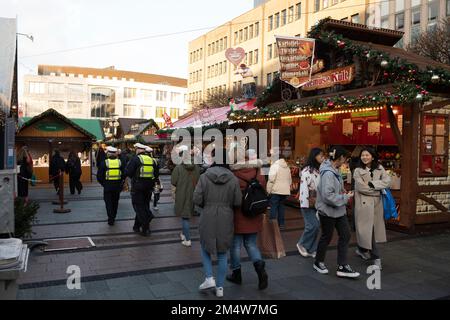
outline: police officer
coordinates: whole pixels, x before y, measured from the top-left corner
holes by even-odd
[[[155,162],[150,156],[146,154],[146,146],[137,142],[134,146],[136,150],[136,154],[129,162],[126,169],[126,176],[130,177],[132,186],[131,189],[132,204],[136,214],[133,230],[136,232],[141,232],[141,235],[146,236],[150,235],[150,223],[154,216],[153,215],[150,209],[151,194],[154,187],[155,179],[157,179],[159,175],[158,167]]]
[[[104,197],[108,218],[108,224],[113,227],[117,213],[119,200],[123,182],[125,165],[118,158],[117,149],[113,147],[109,146],[106,149],[106,160],[100,163],[97,175],[97,179],[104,189]]]

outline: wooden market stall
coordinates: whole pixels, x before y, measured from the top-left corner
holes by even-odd
[[[82,165],[82,175],[80,180],[83,182],[88,182],[92,181],[91,150],[92,145],[98,138],[93,134],[53,109],[49,109],[41,114],[30,119],[21,126],[16,136],[16,149],[19,150],[22,146],[27,145],[32,156],[33,160],[33,171],[37,179],[45,183],[49,183],[49,168],[50,158],[56,148],[59,150],[63,158],[67,161],[68,155],[71,151],[75,152],[80,157]],[[65,181],[69,180],[66,174]]]
[[[298,196],[298,170],[312,147],[326,148],[332,145],[343,145],[357,158],[361,146],[370,145],[377,149],[383,166],[393,175],[393,187],[400,214],[398,221],[389,221],[389,226],[412,233],[418,225],[433,224],[450,225],[450,177],[448,173],[449,163],[450,67],[392,46],[402,38],[403,33],[398,31],[372,28],[357,24],[325,18],[309,32],[308,37],[315,39],[315,52],[314,63],[322,66],[314,71],[311,79],[297,92],[286,83],[276,80],[257,100],[258,111],[233,111],[229,116],[235,127],[262,128],[280,129],[280,147],[289,151],[294,180],[291,200]],[[343,168],[342,175],[351,183],[351,168]]]

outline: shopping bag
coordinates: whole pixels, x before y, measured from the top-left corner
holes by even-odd
[[[129,180],[130,179],[126,178],[123,183],[122,192],[128,192],[130,191],[129,186]]]
[[[382,198],[383,204],[384,216],[385,220],[396,219],[398,218],[398,212],[397,212],[395,200],[391,193],[390,189],[383,189],[382,192]]]
[[[271,259],[278,259],[282,257],[286,256],[284,245],[279,228],[277,220],[270,220],[267,214],[264,214],[262,228],[258,236],[258,246],[260,250],[263,257]]]

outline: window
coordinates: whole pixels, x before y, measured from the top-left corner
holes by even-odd
[[[268,19],[268,31],[271,31],[273,28],[273,16],[269,16]]]
[[[286,25],[287,21],[287,10],[285,9],[286,10],[282,10],[281,15],[281,26],[282,26]]]
[[[208,66],[207,71],[207,78],[210,78],[211,76],[211,68],[212,67]]]
[[[405,0],[395,0],[395,11],[396,13],[402,11],[404,11],[404,8]]]
[[[323,9],[328,7],[329,3],[329,1],[327,0],[323,0]]]
[[[252,65],[253,63],[253,51],[251,51],[249,52],[248,61],[249,65]]]
[[[421,5],[421,0],[411,0],[411,7],[413,7]]]
[[[37,82],[29,82],[29,93],[32,94],[44,94],[45,92],[45,83]]]
[[[193,57],[191,56],[193,56],[191,51],[189,61],[191,64],[193,61]]]
[[[412,26],[411,31],[411,43],[413,46],[416,42],[420,34],[420,24],[416,24]]]
[[[238,34],[237,30],[234,34],[234,44],[235,46],[238,42]]]
[[[254,77],[255,85],[258,86],[258,77],[256,76]]]
[[[208,56],[212,55],[211,54],[211,44],[208,44]]]
[[[244,41],[247,41],[248,39],[248,28],[247,26],[244,30]]]
[[[294,6],[290,6],[292,7],[289,7],[288,12],[288,23],[292,23],[294,19]]]
[[[156,107],[156,113],[155,117],[158,118],[163,118],[163,115],[165,111],[165,108],[163,107]]]
[[[447,0],[446,3],[446,15],[449,16],[450,16],[450,0]]]
[[[316,12],[320,10],[320,0],[315,0],[314,12],[315,11]]]
[[[381,18],[381,28],[389,29],[390,27],[389,22],[389,18],[388,16],[386,17]]]
[[[64,112],[63,107],[64,109],[64,101],[49,101],[48,104],[48,108],[51,108],[56,110],[60,112]]]
[[[154,118],[153,115],[152,111],[152,107],[150,106],[141,106],[140,111],[139,109],[140,115],[140,117],[143,118],[147,119]]]
[[[382,17],[388,15],[389,15],[389,5],[390,1],[382,1],[381,3],[380,10],[380,14]]]
[[[219,75],[223,74],[222,73],[222,62],[220,62],[219,65]]]
[[[151,100],[152,98],[152,90],[145,89],[141,89],[141,98],[144,100]]]
[[[181,103],[181,93],[173,92],[171,92],[171,102],[177,103]]]
[[[91,117],[104,118],[108,118],[112,116],[115,112],[115,90],[109,88],[103,87],[94,87],[90,89],[91,93]]]
[[[239,30],[239,42],[242,42],[243,40],[243,30],[241,30],[243,29]]]
[[[170,115],[171,119],[178,119],[179,115],[179,109],[177,108],[170,108]]]
[[[359,23],[360,19],[359,21],[359,14],[354,14],[356,15],[352,15],[351,18],[351,22],[354,23]]]
[[[137,112],[138,111],[136,105],[131,105],[125,104],[124,107],[124,116],[126,117],[130,117],[139,116]]]
[[[449,115],[431,114],[425,114],[422,118],[421,147],[420,150],[420,177],[433,176],[433,177],[440,176],[448,176],[448,151],[449,134],[448,130],[449,122]]]
[[[272,58],[273,56],[272,45],[271,43],[269,46],[268,44],[267,52],[268,52],[267,56],[267,60],[273,59]]]
[[[71,114],[81,114],[82,112],[82,102],[70,101],[68,103],[68,113]]]
[[[124,88],[124,98],[136,98],[136,88]]]
[[[224,50],[226,50],[228,46],[227,39],[227,37],[224,37]]]
[[[411,9],[411,21],[412,25],[416,25],[416,24],[420,25],[420,13],[421,15],[420,5],[419,7],[415,7]],[[420,31],[420,28],[419,29]]]
[[[51,94],[64,94],[65,92],[64,84],[60,83],[49,83],[48,86],[48,93]]]
[[[273,44],[274,52],[274,58],[277,58],[278,56],[278,46],[275,44],[277,43]]]
[[[258,37],[259,35],[259,22],[256,22],[255,25],[255,37]]]
[[[267,86],[270,86],[272,83],[272,73],[268,73],[267,76]]]
[[[302,2],[296,4],[296,12],[295,17],[296,15],[296,20],[299,20],[301,17],[301,3]],[[318,1],[320,0],[316,0],[319,5],[321,4]]]
[[[429,23],[434,22],[436,22],[437,18],[439,14],[439,1],[437,0],[433,0],[428,2],[428,21]]]
[[[224,61],[223,64],[224,69],[224,73],[228,72],[227,71],[227,63],[228,65],[227,61]]]
[[[168,92],[164,91],[157,90],[156,93],[156,100],[159,101],[166,101],[167,99],[167,93]]]
[[[245,57],[244,62],[245,65],[248,65],[248,53],[245,53]]]
[[[404,13],[400,13],[395,15],[395,26],[396,30],[402,30],[404,26]]]
[[[79,84],[68,84],[67,88],[68,94],[74,96],[72,95],[78,96],[83,95],[83,85]]]
[[[254,28],[253,24],[249,26],[249,39],[252,39],[254,35],[253,26]]]
[[[277,13],[275,15],[275,28],[279,28],[280,26],[280,15],[281,14]]]
[[[257,64],[258,64],[259,60],[259,51],[257,48],[254,52],[254,63]]]

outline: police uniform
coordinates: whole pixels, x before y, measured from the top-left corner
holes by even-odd
[[[104,189],[104,197],[108,218],[108,224],[113,226],[117,213],[119,200],[120,198],[120,194],[122,190],[125,166],[119,158],[118,160],[116,153],[118,150],[112,147],[108,147],[107,152],[108,158],[100,164],[97,174],[97,179]]]
[[[150,202],[152,191],[154,187],[155,179],[158,178],[159,174],[158,168],[155,161],[148,155],[144,152],[137,154],[128,162],[126,169],[126,174],[131,180],[131,190],[132,204],[136,214],[133,230],[136,232],[142,231],[145,236],[149,234],[149,225],[154,216],[153,215],[150,209]],[[135,144],[135,148],[138,149],[145,150],[146,146],[139,144]]]

